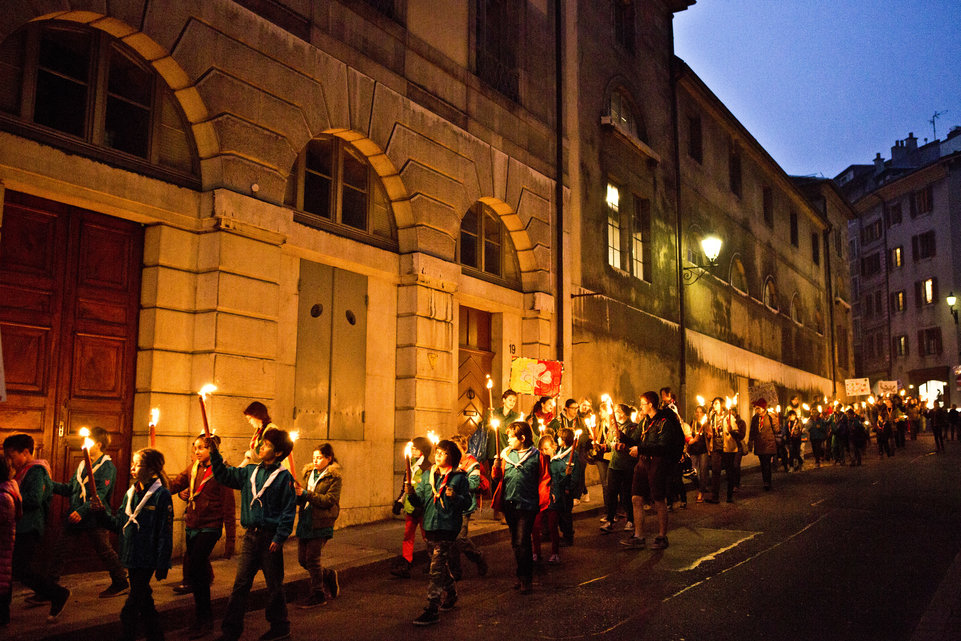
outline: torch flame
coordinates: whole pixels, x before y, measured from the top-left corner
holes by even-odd
[[[490,421],[491,428],[496,430],[499,426],[500,425],[500,421],[498,419],[492,418]]]
[[[805,404],[802,404],[802,408],[806,411],[810,411],[810,407],[807,403],[803,403]]]
[[[440,439],[438,435],[432,430],[427,432],[427,437],[430,442],[435,446],[439,443]]]
[[[819,404],[817,407],[817,409],[818,413],[819,413],[823,412],[823,408],[822,405]]]
[[[631,421],[634,423],[638,422],[637,421],[638,413],[636,410],[631,412]]]
[[[708,419],[707,415],[703,415],[700,420],[700,424],[702,425],[706,424],[706,423]]]
[[[574,431],[574,435],[575,441],[579,438],[582,433],[582,431],[581,429],[577,429]]]
[[[592,428],[596,427],[596,416],[592,415],[586,419],[586,421],[587,425]]]
[[[404,454],[405,458],[410,459],[412,456],[412,452],[414,445],[412,441],[408,441],[404,449]]]
[[[85,427],[81,427],[78,432],[79,436],[86,438],[90,436],[90,432],[89,428]]]
[[[868,401],[869,404],[875,404],[875,397],[871,396],[869,396]]]
[[[296,442],[299,438],[299,431],[289,431],[289,436],[292,442]]]
[[[159,418],[160,412],[159,408],[152,408],[150,412],[150,420],[149,425],[155,425],[159,422]]]
[[[776,411],[779,415],[781,411],[781,406],[779,405],[777,405],[776,407]]]
[[[486,388],[491,390],[493,386],[493,382],[489,375],[487,375]]]
[[[730,410],[732,406],[732,399],[729,397],[725,396],[725,409]]]
[[[697,395],[696,398],[697,404],[702,407],[705,403],[705,399],[702,395]]]
[[[208,394],[214,393],[217,389],[217,387],[211,383],[203,385],[198,394],[205,399]]]
[[[94,441],[90,438],[85,436],[83,444],[83,448],[89,450],[94,446]]]

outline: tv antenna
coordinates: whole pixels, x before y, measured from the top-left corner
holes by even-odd
[[[932,117],[929,121],[932,125],[933,129],[933,140],[937,140],[936,127],[936,122],[939,117],[947,112],[947,110],[941,111],[936,110]]]

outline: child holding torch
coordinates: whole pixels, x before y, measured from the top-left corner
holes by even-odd
[[[413,505],[406,491],[406,484],[409,483],[415,487],[419,484],[425,468],[427,467],[432,448],[431,441],[425,437],[415,437],[409,445],[410,451],[407,461],[408,471],[405,480],[405,491],[402,503],[402,509],[405,515],[405,527],[402,542],[402,555],[397,564],[391,571],[392,575],[399,578],[410,578],[413,559],[414,543],[417,530],[421,529],[422,537],[425,537],[423,525],[423,507]]]
[[[333,537],[333,528],[340,511],[339,503],[342,485],[342,472],[331,445],[325,442],[313,451],[313,462],[304,467],[303,484],[294,486],[300,508],[297,530],[299,563],[310,575],[310,594],[298,603],[298,607],[305,609],[325,604],[328,596],[335,598],[340,593],[337,571],[322,567],[321,556],[323,546]]]

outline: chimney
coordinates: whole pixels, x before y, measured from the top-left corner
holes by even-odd
[[[905,146],[905,153],[910,154],[917,151],[917,139],[911,131],[908,137],[903,141]]]
[[[878,152],[873,162],[874,162],[875,174],[881,173],[884,169],[884,161],[881,156],[880,152]]]
[[[891,149],[891,158],[892,164],[897,163],[904,155],[904,142],[900,140],[896,140],[895,144]]]

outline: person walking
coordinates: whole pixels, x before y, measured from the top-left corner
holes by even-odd
[[[759,459],[764,490],[769,491],[772,485],[772,460],[777,451],[777,429],[772,418],[767,411],[767,401],[763,397],[754,403],[754,414],[751,420],[749,435],[749,447]]]

